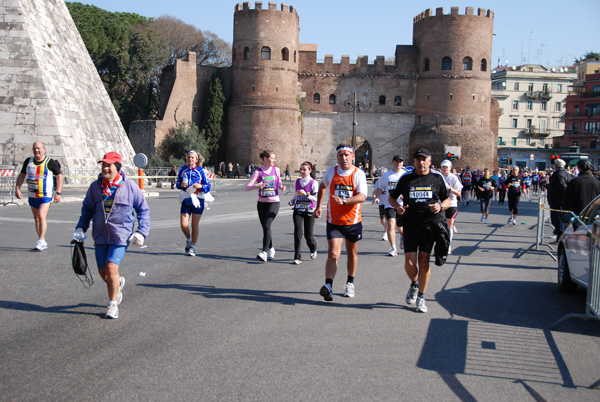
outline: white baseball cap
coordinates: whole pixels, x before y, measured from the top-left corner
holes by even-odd
[[[442,167],[446,166],[448,167],[452,167],[452,165],[451,161],[446,159],[447,160],[442,161],[441,166]]]

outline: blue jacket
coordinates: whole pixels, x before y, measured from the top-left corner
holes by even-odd
[[[126,178],[125,174],[121,171],[124,181],[122,186],[117,189],[114,201],[108,220],[106,220],[102,196],[102,176],[96,181],[90,185],[83,203],[80,218],[76,228],[82,228],[85,233],[89,227],[90,221],[94,220],[92,236],[96,245],[104,244],[119,245],[129,245],[128,239],[134,233],[135,219],[136,214],[138,222],[137,231],[146,238],[150,228],[150,211],[144,195],[135,182]]]
[[[176,188],[182,190],[186,190],[187,187],[182,187],[182,183],[184,179],[188,182],[188,186],[198,183],[202,185],[202,191],[196,190],[196,194],[203,193],[208,193],[211,189],[211,185],[209,181],[203,168],[197,165],[196,168],[192,169],[187,165],[182,166],[178,173],[176,184]]]

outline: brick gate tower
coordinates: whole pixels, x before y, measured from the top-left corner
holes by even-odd
[[[232,57],[231,84],[231,96],[229,102],[227,124],[227,155],[230,162],[243,164],[259,162],[260,149],[271,149],[276,155],[278,165],[284,167],[288,162],[293,169],[300,163],[301,135],[300,108],[297,101],[298,85],[299,18],[294,7],[282,4],[281,9],[277,11],[277,4],[269,2],[267,9],[263,9],[262,2],[256,1],[254,10],[250,8],[250,2],[235,5]]]
[[[437,8],[434,16],[430,8],[414,18],[413,35],[413,44],[419,51],[418,77],[416,95],[415,125],[410,135],[410,155],[419,147],[427,147],[432,153],[433,164],[439,165],[445,154],[449,152],[457,156],[454,165],[459,168],[469,165],[480,168],[496,166],[497,139],[491,124],[491,114],[495,111],[492,107],[490,69],[493,30],[493,11],[479,8],[475,15],[472,7],[467,7],[464,15],[459,15],[458,7],[451,7],[451,14],[445,15],[443,8]]]

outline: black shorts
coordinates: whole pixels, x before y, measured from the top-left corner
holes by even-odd
[[[362,237],[362,222],[352,225],[335,225],[328,222],[326,226],[327,238],[328,240],[336,238],[345,238],[346,240],[354,243],[359,241]]]
[[[379,204],[379,215],[380,219],[384,219],[386,217],[385,212],[385,205],[381,204]]]
[[[455,219],[456,216],[458,212],[458,208],[456,207],[450,207],[444,211],[447,219]]]
[[[392,208],[385,208],[385,217],[388,219],[396,219],[397,221],[397,217],[398,217],[396,209]]]
[[[404,226],[404,251],[405,253],[418,251],[427,253],[431,253],[435,242],[434,234],[432,229],[435,224],[433,223],[428,225],[412,224]]]

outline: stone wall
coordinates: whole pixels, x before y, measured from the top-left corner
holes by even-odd
[[[0,151],[3,163],[20,163],[30,155],[33,142],[42,141],[46,146],[48,156],[58,159],[62,164],[71,167],[93,166],[107,151],[115,151],[123,155],[124,166],[132,166],[133,149],[63,0],[3,0],[0,6],[0,51]]]

